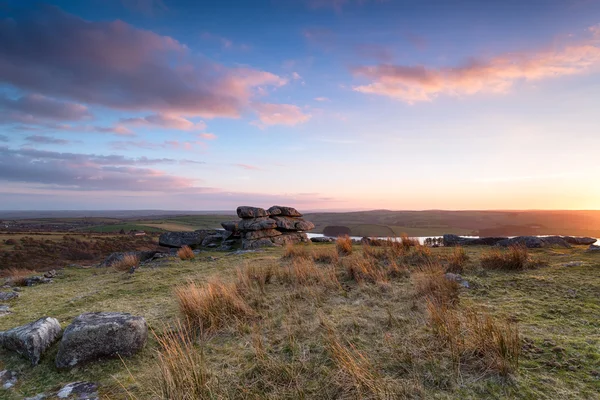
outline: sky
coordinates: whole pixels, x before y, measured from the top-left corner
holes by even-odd
[[[303,210],[546,209],[600,209],[600,0],[458,0],[248,0],[244,1],[140,0],[0,1],[0,210],[164,209],[169,210],[230,210],[239,205],[291,205]]]

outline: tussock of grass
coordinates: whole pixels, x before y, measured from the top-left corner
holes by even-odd
[[[192,326],[198,328],[202,331],[211,332],[219,329],[230,323],[250,318],[255,316],[255,312],[246,302],[237,289],[237,285],[229,283],[225,283],[217,279],[215,279],[205,284],[201,284],[193,282],[180,286],[175,289],[175,296],[181,313]]]
[[[247,265],[237,270],[237,281],[236,283],[238,291],[242,293],[246,293],[256,287],[260,290],[261,293],[265,293],[265,288],[267,284],[271,283],[272,279],[276,274],[276,271],[273,265],[261,266],[251,264],[253,265]]]
[[[353,249],[352,239],[348,236],[339,236],[336,241],[336,247],[338,254],[342,256],[349,255],[352,253]]]
[[[311,258],[311,254],[308,249],[306,245],[291,244],[287,244],[285,248],[284,253],[282,257],[284,259],[289,259],[293,260],[298,259],[307,259]]]
[[[355,255],[343,259],[342,264],[349,280],[353,280],[360,284],[367,283],[373,283],[380,284],[389,282],[390,279],[409,275],[406,268],[398,266],[396,262],[392,258],[384,257],[379,260],[369,255],[369,253],[363,253],[362,257]]]
[[[6,279],[6,283],[10,285],[19,286],[25,286],[25,280],[31,275],[35,274],[35,271],[28,270],[26,269],[10,268],[3,271],[3,275]]]
[[[423,266],[417,271],[412,274],[412,277],[416,293],[432,302],[445,306],[451,306],[458,303],[459,299],[459,293],[460,285],[456,282],[445,277],[445,268],[440,264],[436,263],[432,263]]]
[[[502,251],[496,248],[491,250],[483,255],[481,258],[481,265],[484,269],[497,270],[506,270],[517,271],[526,269],[529,262],[529,253],[527,248],[523,246],[510,246],[507,251]]]
[[[115,270],[120,271],[128,271],[139,266],[140,261],[138,256],[134,254],[125,254],[121,259],[113,263],[112,266]]]
[[[195,346],[192,340],[193,335],[184,324],[179,322],[175,330],[169,331],[161,335],[153,334],[158,344],[156,376],[150,383],[156,396],[163,399],[184,400],[204,399],[213,398],[209,384],[211,378],[205,364],[203,351]]]
[[[433,255],[430,248],[426,246],[418,245],[418,244],[410,248],[410,250],[405,252],[402,258],[406,262],[412,265],[416,266],[428,264],[434,262],[436,258]]]
[[[507,321],[499,322],[490,315],[485,313],[478,313],[471,309],[454,309],[443,303],[427,299],[427,306],[430,322],[437,335],[443,339],[450,350],[456,369],[462,368],[476,368],[478,373],[496,373],[502,376],[507,376],[518,369],[521,345],[517,326]]]
[[[400,236],[400,242],[403,248],[407,250],[411,247],[417,246],[420,244],[419,243],[418,239],[414,238],[410,238],[406,233],[402,233]]]
[[[193,251],[188,245],[181,247],[177,252],[178,257],[182,260],[191,260],[195,258],[195,255]]]
[[[326,247],[318,247],[313,250],[312,255],[312,259],[316,262],[328,264],[337,264],[339,260],[339,256],[338,252],[333,248],[328,246]]]
[[[293,260],[291,265],[281,267],[277,272],[278,281],[296,286],[306,286],[317,285],[330,288],[339,287],[339,283],[334,266],[324,267],[318,267],[312,260],[304,259]]]
[[[464,268],[469,260],[469,258],[465,250],[462,247],[458,246],[453,248],[453,251],[449,258],[448,265],[446,271],[448,272],[455,273],[459,274],[464,272]]]

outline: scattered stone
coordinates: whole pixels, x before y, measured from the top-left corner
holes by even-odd
[[[575,245],[590,245],[594,244],[597,240],[596,238],[586,237],[578,237],[564,236],[563,238],[567,243]]]
[[[52,345],[59,337],[62,330],[60,324],[57,319],[49,317],[45,317],[31,323],[8,330],[0,333],[0,345],[5,348],[16,352],[29,359],[33,365],[37,365],[42,355],[48,347]]]
[[[103,262],[98,265],[98,267],[110,267],[114,264],[122,260],[127,255],[131,255],[135,256],[139,259],[140,263],[148,261],[154,258],[159,251],[132,251],[130,252],[118,252],[110,254]]]
[[[335,239],[330,237],[314,237],[310,238],[310,240],[315,243],[330,243],[335,241]]]
[[[74,382],[68,384],[63,387],[56,393],[56,397],[60,399],[87,400],[95,400],[99,399],[98,388],[97,383],[87,382]]]
[[[590,245],[590,247],[586,250],[589,252],[600,252],[600,246],[596,245]]]
[[[272,206],[267,210],[269,214],[269,215],[274,216],[279,216],[277,215],[292,217],[302,217],[303,215],[294,208],[290,207],[282,206]]]
[[[26,278],[24,281],[25,286],[29,287],[38,284],[52,283],[52,279],[41,276],[31,276],[33,277]]]
[[[44,275],[45,278],[53,278],[57,276],[56,270],[52,269],[54,270],[47,271]]]
[[[15,287],[14,286],[13,291],[18,292],[20,292],[22,289],[19,287]]]
[[[197,230],[192,232],[165,232],[159,236],[159,245],[161,246],[173,248],[179,248],[187,245],[191,247],[200,246],[203,240],[208,236],[217,234],[219,232],[216,230]]]
[[[2,370],[4,371],[0,371],[0,386],[1,384],[4,389],[9,389],[15,385],[16,385],[17,381],[17,373],[14,371],[6,370]]]
[[[555,246],[566,248],[571,248],[571,245],[565,241],[562,237],[556,236],[545,237],[527,236],[520,236],[508,239],[500,241],[495,245],[505,247],[516,245],[520,245],[524,246],[528,248],[541,248]]]
[[[122,356],[130,356],[142,349],[146,342],[148,328],[144,318],[126,313],[112,312],[95,312],[81,314],[66,328],[61,341],[56,359],[56,367],[61,368],[68,368],[103,357]]]
[[[573,261],[566,263],[562,264],[563,267],[575,267],[584,265],[584,262],[580,261]]]
[[[456,274],[448,272],[449,273],[445,273],[445,278],[448,280],[453,281],[458,283],[462,286],[466,288],[470,288],[470,285],[468,281],[464,280],[460,274]]]
[[[10,292],[0,292],[0,301],[7,301],[19,297],[19,293],[16,291],[12,291]]]
[[[239,218],[253,218],[266,217],[270,214],[267,211],[262,208],[257,207],[245,206],[239,206],[236,211]]]
[[[13,312],[9,309],[11,308],[7,305],[0,305],[0,317],[2,317],[10,314]]]

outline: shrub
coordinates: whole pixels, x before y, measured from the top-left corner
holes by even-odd
[[[134,254],[125,254],[122,258],[116,261],[111,266],[118,271],[128,271],[134,269],[138,267],[140,261],[138,256]]]
[[[14,239],[8,239],[3,242],[7,245],[13,245],[13,246],[18,244],[18,242]]]
[[[36,272],[34,271],[24,269],[10,268],[2,272],[6,279],[6,283],[10,285],[19,286],[25,286],[25,280],[30,276]]]
[[[180,248],[177,252],[178,257],[182,260],[191,260],[195,258],[195,255],[193,251],[189,246],[185,245]]]
[[[529,257],[528,249],[523,246],[512,246],[506,251],[502,251],[498,249],[493,249],[481,257],[481,264],[484,269],[499,270],[522,270],[528,267]]]
[[[400,242],[403,248],[405,249],[409,249],[411,247],[420,245],[418,239],[408,237],[407,233],[402,233],[400,236]]]
[[[254,310],[247,304],[238,291],[236,285],[224,283],[219,280],[212,280],[205,284],[201,284],[193,282],[180,286],[175,289],[175,294],[181,314],[189,321],[192,326],[198,328],[202,331],[214,331],[230,323],[249,318],[255,315]]]
[[[506,376],[517,370],[521,346],[518,330],[516,325],[507,321],[499,322],[490,315],[485,313],[478,313],[469,308],[463,310],[450,308],[445,304],[427,299],[427,308],[431,324],[437,335],[443,339],[450,350],[456,369],[466,365],[477,368],[480,373],[494,372]]]
[[[184,324],[178,322],[176,330],[167,332],[160,336],[154,334],[159,346],[157,354],[158,362],[157,374],[150,384],[157,389],[155,390],[157,397],[165,399],[184,400],[211,398],[211,392],[208,385],[210,376],[207,371],[202,351],[195,346],[191,339],[192,335]]]
[[[283,258],[286,259],[308,259],[312,257],[305,245],[301,245],[287,244],[285,248]]]
[[[352,252],[353,248],[352,243],[352,239],[348,236],[341,236],[337,238],[336,243],[336,247],[338,254],[343,256],[346,255],[350,255]]]
[[[313,249],[312,256],[313,261],[329,264],[336,264],[339,260],[339,256],[337,252],[333,247],[328,246],[326,247],[323,246]]]
[[[448,266],[446,270],[447,272],[458,273],[462,273],[467,262],[468,262],[469,258],[465,250],[461,247],[454,247],[452,254],[449,259]]]
[[[412,276],[415,289],[417,294],[424,297],[430,301],[445,306],[451,306],[458,303],[460,286],[456,281],[450,280],[445,277],[445,271],[442,265],[438,263],[432,263],[423,266],[416,272]]]

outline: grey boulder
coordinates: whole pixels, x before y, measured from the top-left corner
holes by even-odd
[[[486,245],[491,246],[496,245],[498,242],[509,239],[506,237],[490,237],[474,238],[462,237],[457,235],[451,234],[444,234],[443,237],[443,242],[444,246],[448,247],[459,246],[465,246]]]
[[[147,340],[148,327],[144,318],[126,313],[110,312],[94,312],[79,315],[65,330],[61,341],[56,359],[56,368],[68,368],[104,357],[123,356],[131,356],[143,348]]]
[[[258,217],[260,218],[244,219],[239,222],[238,226],[241,231],[251,231],[268,229],[272,229],[277,227],[277,223],[275,220],[265,217]]]
[[[0,371],[0,385],[5,389],[9,389],[15,385],[16,385],[18,376],[16,372],[14,371],[6,370],[2,370],[4,371]]]
[[[264,247],[272,247],[276,246],[271,239],[272,238],[260,238],[262,239],[248,240],[244,239],[242,242],[242,249],[245,250],[252,250]]]
[[[265,210],[263,208],[247,206],[239,206],[236,211],[239,218],[252,218],[265,217],[269,215],[269,213]]]
[[[249,231],[244,234],[244,239],[251,240],[259,239],[263,238],[272,237],[278,236],[282,234],[281,232],[275,229],[264,229],[266,230]]]
[[[600,252],[600,246],[596,245],[590,245],[590,247],[586,250],[589,252]]]
[[[293,231],[304,231],[311,230],[315,227],[313,223],[300,218],[284,216],[274,216],[270,218],[276,221],[277,227],[279,229]]]
[[[231,232],[233,233],[238,231],[238,221],[224,221],[226,222],[221,222],[221,225],[226,231]]]
[[[43,317],[34,322],[11,329],[0,333],[0,345],[6,349],[14,351],[30,360],[33,366],[38,364],[41,357],[45,350],[53,344],[60,336],[62,330],[58,320],[50,317]]]
[[[19,293],[15,291],[10,291],[12,292],[0,292],[0,301],[5,301],[15,299],[15,298],[19,297]]]
[[[82,381],[78,382],[73,382],[68,384],[64,386],[56,393],[56,397],[60,399],[85,400],[95,400],[99,399],[98,388],[97,384],[90,382],[85,382]]]
[[[282,246],[283,245],[289,244],[306,243],[310,242],[307,235],[301,232],[288,232],[276,237],[271,238],[271,241],[276,245]]]
[[[586,237],[576,237],[566,236],[562,238],[567,242],[567,243],[575,245],[590,245],[594,244],[597,240],[596,238]]]
[[[517,245],[524,246],[528,248],[540,248],[556,246],[558,247],[569,248],[571,247],[562,237],[558,236],[541,237],[531,236],[520,236],[500,241],[497,244],[497,246],[507,247]]]
[[[279,206],[272,206],[267,210],[269,214],[270,215],[275,216],[277,215],[293,217],[302,217],[303,215],[294,208],[293,207]]]

